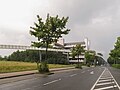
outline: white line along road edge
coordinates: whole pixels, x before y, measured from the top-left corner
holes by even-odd
[[[116,84],[119,89],[120,90],[120,87],[113,76],[109,70],[109,72],[110,74]]]

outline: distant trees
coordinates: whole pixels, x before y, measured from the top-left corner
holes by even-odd
[[[86,61],[87,65],[96,65],[94,66],[99,65],[100,65],[104,63],[104,59],[102,58],[103,54],[101,53],[96,53],[96,51],[86,51],[85,54]]]
[[[31,62],[37,62],[37,61],[39,58],[39,53],[38,52],[40,51],[36,50],[31,50],[21,51],[17,50],[19,51],[14,52],[10,55],[7,57],[5,58],[7,59],[2,58],[2,61],[4,59],[5,60],[12,61],[16,61]],[[68,64],[69,62],[67,60],[67,56],[65,54],[58,52],[59,53],[54,52],[50,52],[49,50],[48,54],[48,58],[47,62],[50,64]],[[45,52],[42,52],[42,58],[44,61],[45,57]]]
[[[107,60],[109,64],[120,64],[120,37],[118,37],[116,42],[114,46],[114,49],[110,51],[109,56],[109,58]]]

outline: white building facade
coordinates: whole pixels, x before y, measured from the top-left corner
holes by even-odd
[[[59,40],[56,44],[55,42],[55,47],[58,48],[62,48],[70,50],[78,44],[81,44],[82,48],[83,46],[85,51],[89,50],[90,46],[90,42],[87,37],[86,39],[85,37],[84,41],[80,42],[71,42],[65,43],[65,40],[63,39],[59,39]],[[78,57],[72,58],[71,53],[69,53],[69,62],[72,63],[77,63],[78,61]],[[79,62],[86,62],[85,58],[85,54],[83,53],[84,54],[80,55],[79,60]]]

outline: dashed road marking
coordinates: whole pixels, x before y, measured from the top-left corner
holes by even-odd
[[[90,74],[94,74],[94,71],[91,71]]]
[[[71,77],[76,76],[78,74],[73,74],[71,75],[69,76]]]
[[[110,89],[115,90],[120,90],[120,88],[116,81],[110,72],[106,67],[96,82],[91,89],[92,90],[110,90],[108,89],[112,90]]]
[[[43,84],[45,86],[56,82],[62,80],[60,79],[56,79],[58,80],[54,80],[47,83]]]
[[[83,73],[85,73],[85,71],[80,72]]]

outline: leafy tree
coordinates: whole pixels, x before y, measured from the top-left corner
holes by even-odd
[[[39,40],[36,42],[32,42],[32,46],[37,47],[37,48],[44,47],[46,48],[46,52],[45,61],[47,61],[47,53],[49,45],[58,41],[59,38],[62,37],[63,34],[65,34],[65,35],[69,33],[70,29],[66,29],[66,24],[68,20],[68,17],[64,18],[63,16],[61,19],[58,17],[58,15],[55,17],[49,16],[49,14],[47,14],[47,17],[44,23],[38,14],[37,16],[38,22],[39,23],[34,23],[35,26],[33,27],[29,27],[31,28],[30,33],[30,34],[34,36]],[[46,66],[45,63],[44,65]]]
[[[97,55],[102,56],[104,55],[101,53],[97,53]]]
[[[101,53],[96,53],[96,51],[88,51],[85,53],[85,57],[88,64],[93,64],[93,62],[96,67],[96,64],[100,64],[102,63],[104,59],[102,58],[103,54]],[[100,62],[100,60],[101,60],[101,61]],[[98,62],[99,63],[97,63],[97,62]]]
[[[90,65],[94,63],[94,58],[93,54],[92,54],[88,51],[85,52],[85,57],[87,65]]]
[[[61,36],[62,38],[62,34],[69,34],[67,33],[71,30],[70,29],[66,29],[66,24],[68,20],[68,16],[67,18],[62,17],[61,19],[57,17],[59,16],[58,15],[55,17],[48,16],[50,15],[48,13],[47,18],[45,22],[43,22],[39,15],[37,15],[38,23],[34,23],[35,27],[29,27],[33,30],[30,30],[30,34],[34,36],[38,39],[38,42],[32,42],[32,45],[39,48],[41,47],[45,47],[46,49],[46,61],[47,59],[47,52],[49,45],[55,42],[57,42],[57,41]]]
[[[116,42],[114,46],[114,49],[110,51],[109,55],[110,55],[108,59],[109,64],[113,64],[114,61],[114,64],[120,64],[120,37],[118,37]]]
[[[71,50],[72,54],[73,57],[77,56],[78,60],[78,69],[80,65],[79,66],[79,61],[80,55],[81,55],[85,52],[84,47],[81,46],[81,44],[77,44],[74,48],[73,46],[72,52]]]

